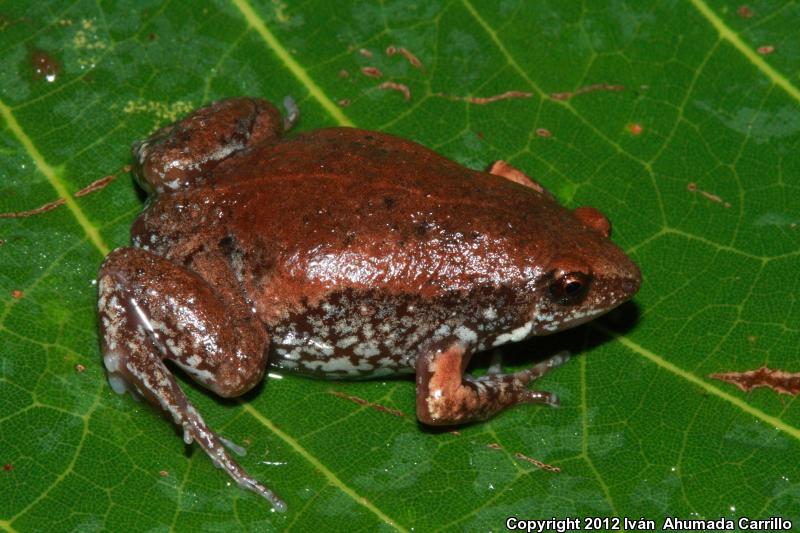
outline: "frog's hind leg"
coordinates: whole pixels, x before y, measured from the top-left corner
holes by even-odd
[[[186,117],[162,128],[146,139],[133,144],[134,177],[145,190],[159,192],[181,189],[206,176],[219,164],[233,154],[257,143],[273,142],[281,136],[284,130],[284,124],[279,111],[269,102],[256,98],[239,97],[220,100],[198,109]]]
[[[231,308],[237,306],[225,301],[200,277],[179,265],[141,249],[123,248],[114,251],[106,259],[100,271],[98,311],[102,336],[102,351],[110,382],[115,391],[135,390],[153,404],[164,409],[183,430],[187,445],[195,439],[218,467],[224,469],[239,485],[265,497],[276,510],[285,510],[285,504],[272,491],[252,477],[229,455],[221,438],[210,429],[182,391],[163,360],[171,359],[198,382],[224,396],[243,394],[262,378],[266,367],[267,335],[255,317],[238,316]]]
[[[461,343],[455,343],[443,350],[433,350],[417,358],[417,394],[416,398],[417,416],[421,422],[432,425],[445,425],[458,424],[486,419],[506,408],[521,403],[540,403],[558,406],[558,398],[552,393],[527,389],[527,384],[568,360],[568,354],[563,352],[526,370],[509,374],[499,373],[499,366],[493,365],[488,374],[477,378],[464,375],[464,371],[469,361],[469,353]]]

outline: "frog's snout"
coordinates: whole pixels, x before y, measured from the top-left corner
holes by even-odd
[[[641,286],[642,280],[641,272],[639,268],[636,264],[629,260],[626,270],[626,274],[622,277],[620,285],[624,295],[625,295],[624,300],[628,300],[638,293]]]
[[[622,285],[624,292],[632,297],[634,295],[638,292],[641,285],[641,277],[634,278],[628,278],[623,280]]]

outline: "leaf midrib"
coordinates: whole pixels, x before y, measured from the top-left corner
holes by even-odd
[[[792,98],[800,102],[800,89],[792,84],[786,77],[781,74],[765,61],[763,57],[759,55],[742,40],[739,35],[728,26],[703,0],[689,0],[697,10],[717,31],[721,39],[728,41],[734,47],[760,71],[776,85],[780,87]]]

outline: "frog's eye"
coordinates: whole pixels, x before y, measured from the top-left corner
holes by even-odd
[[[563,305],[568,305],[577,303],[586,295],[591,281],[591,276],[584,272],[576,271],[569,272],[557,271],[549,288],[551,296],[556,303]]]

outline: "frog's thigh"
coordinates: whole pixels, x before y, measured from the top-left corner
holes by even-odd
[[[109,254],[100,272],[100,290],[99,311],[107,363],[115,367],[115,357],[132,357],[131,343],[139,349],[157,353],[163,358],[171,359],[196,381],[221,396],[230,397],[245,393],[261,380],[266,366],[267,335],[255,316],[238,323],[229,320],[234,314],[203,279],[179,265],[141,249],[124,247]]]
[[[104,361],[112,387],[119,393],[131,386],[152,403],[162,407],[184,431],[184,440],[188,443],[195,439],[218,467],[224,468],[240,485],[266,497],[279,511],[285,505],[266,487],[250,476],[230,457],[219,437],[207,427],[201,416],[186,397],[162,359],[171,358],[197,381],[225,396],[243,393],[262,377],[265,367],[267,337],[260,325],[229,323],[226,319],[226,306],[203,280],[193,273],[165,259],[140,249],[123,248],[114,251],[106,258],[100,271],[98,308]]]
[[[416,404],[417,416],[421,422],[432,425],[442,425],[457,424],[486,419],[505,408],[521,403],[544,403],[557,406],[557,398],[552,393],[528,390],[526,386],[532,380],[542,375],[561,362],[551,360],[535,366],[528,370],[512,374],[490,374],[476,379],[463,375],[470,356],[461,343],[456,342],[443,350],[432,351],[417,358],[416,374],[417,378]]]
[[[141,249],[123,248],[111,253],[102,266],[99,281],[99,308],[107,366],[118,367],[122,361],[117,359],[134,357],[131,345],[135,345],[138,351],[147,351],[172,360],[197,382],[224,397],[240,396],[260,381],[266,368],[266,350],[268,338],[257,318],[249,314],[245,320],[233,321],[231,317],[242,314],[232,312],[232,303],[222,301],[204,280],[192,272],[168,260]],[[137,380],[137,375],[127,376]]]

